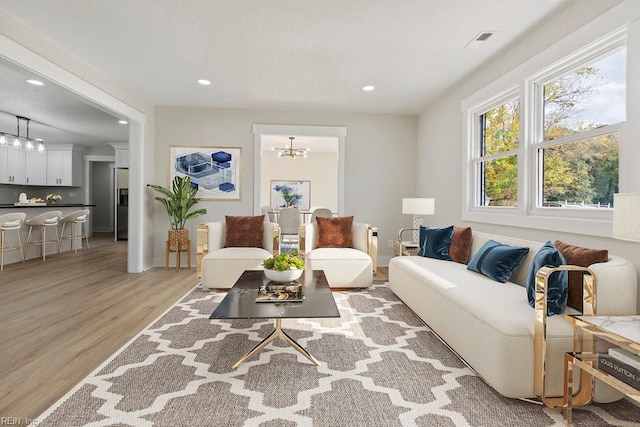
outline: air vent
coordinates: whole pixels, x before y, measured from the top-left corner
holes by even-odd
[[[493,33],[491,32],[483,32],[474,40],[479,41],[485,41],[493,35]]]
[[[465,47],[465,49],[472,49],[477,47],[483,44],[484,43],[496,33],[496,31],[487,30],[483,30],[474,37]]]

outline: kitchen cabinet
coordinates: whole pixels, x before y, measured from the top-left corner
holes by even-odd
[[[129,152],[129,143],[109,143],[114,148],[115,152],[115,158],[116,168],[129,168],[130,161]]]
[[[46,152],[32,151],[25,151],[25,176],[24,185],[47,185],[47,157]]]
[[[129,168],[129,150],[127,149],[125,150],[116,150],[116,164],[118,168]]]
[[[25,176],[25,151],[21,149],[16,149],[9,145],[0,147],[0,183],[9,184],[24,184]]]
[[[61,149],[53,147],[47,147],[46,151],[47,163],[47,175],[46,183],[50,186],[81,186],[82,182],[82,165],[81,152],[72,149]]]

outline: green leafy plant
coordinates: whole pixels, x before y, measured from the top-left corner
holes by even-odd
[[[303,270],[305,265],[304,260],[300,258],[297,251],[292,251],[294,252],[280,254],[268,259],[264,260],[262,264],[265,269],[269,269],[279,271],[284,271],[292,269],[296,269]]]
[[[191,182],[189,177],[184,177],[176,176],[173,181],[171,190],[167,188],[157,185],[149,185],[149,187],[165,196],[165,197],[156,196],[155,199],[161,202],[164,206],[169,216],[172,229],[176,230],[180,229],[184,229],[186,221],[207,213],[206,209],[203,208],[191,211],[193,207],[197,202],[196,198],[197,188],[191,186]]]

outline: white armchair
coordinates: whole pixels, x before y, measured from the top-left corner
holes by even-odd
[[[262,264],[263,260],[278,254],[280,246],[280,233],[278,224],[264,221],[262,247],[225,247],[226,231],[226,222],[210,222],[210,223],[198,225],[197,238],[197,263],[196,267],[197,275],[202,279],[201,283],[205,288],[230,289],[245,270],[258,270],[263,269]]]
[[[305,270],[324,270],[328,282],[331,288],[362,288],[371,286],[374,273],[377,269],[377,228],[363,223],[353,223],[353,248],[335,247],[318,248],[318,225],[315,221],[301,226],[299,235],[300,243],[300,254],[305,257]]]

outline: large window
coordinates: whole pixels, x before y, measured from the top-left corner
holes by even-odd
[[[619,182],[618,151],[621,129],[626,119],[626,34],[620,31],[541,70],[531,70],[519,81],[511,80],[509,88],[501,88],[496,84],[489,87],[463,103],[466,127],[468,170],[464,219],[516,225],[528,225],[547,228],[549,217],[556,217],[556,229],[566,230],[567,220],[605,220],[610,217],[614,194],[618,191]],[[500,92],[491,98],[490,90]]]
[[[542,140],[535,144],[540,165],[539,187],[537,205],[541,207],[612,207],[613,195],[618,189],[618,159],[619,125],[625,121],[625,86],[626,50],[622,49],[608,54],[604,57],[565,74],[551,79],[538,85],[543,97]]]

